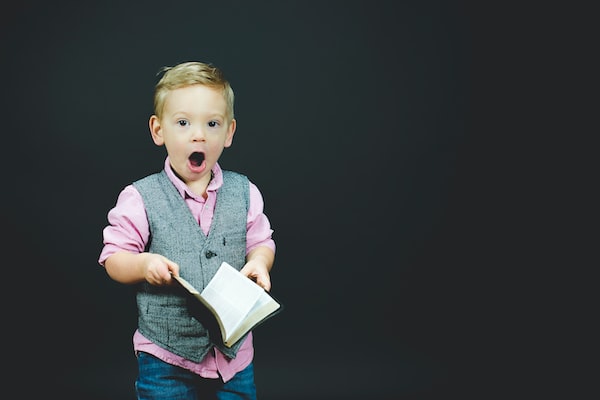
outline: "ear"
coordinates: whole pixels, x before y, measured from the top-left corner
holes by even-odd
[[[232,144],[233,138],[236,128],[236,120],[232,119],[229,125],[227,134],[224,146],[226,148],[230,147]]]
[[[152,115],[149,120],[149,127],[152,138],[154,142],[157,146],[161,146],[164,145],[164,139],[162,135],[161,124],[160,126],[160,121],[156,115]]]

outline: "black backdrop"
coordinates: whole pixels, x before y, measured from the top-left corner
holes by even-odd
[[[467,394],[482,381],[470,375],[479,353],[477,301],[466,294],[467,267],[480,252],[481,199],[478,161],[486,160],[477,147],[485,141],[475,132],[477,102],[473,98],[477,74],[473,47],[479,40],[470,10],[454,2],[331,1],[121,2],[29,2],[10,5],[0,17],[0,71],[2,78],[3,193],[1,201],[4,239],[5,368],[9,369],[9,382],[25,392],[21,399],[47,394],[92,399],[132,399],[136,364],[130,347],[136,316],[130,289],[111,281],[97,263],[106,215],[124,184],[162,168],[164,149],[153,146],[147,127],[158,68],[189,60],[209,61],[224,69],[235,91],[238,127],[233,146],[223,153],[221,166],[247,174],[261,188],[279,247],[272,276],[274,294],[287,305],[284,313],[256,330],[256,376],[261,399],[440,398],[449,393]]]

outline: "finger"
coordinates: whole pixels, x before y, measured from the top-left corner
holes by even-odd
[[[179,276],[179,268],[178,264],[169,260],[168,259],[167,264],[169,275]]]
[[[258,276],[256,282],[259,286],[261,286],[264,290],[269,291],[270,291],[271,287],[270,279],[268,277],[262,276]]]

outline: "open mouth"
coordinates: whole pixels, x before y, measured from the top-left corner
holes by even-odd
[[[204,161],[205,158],[204,153],[198,152],[194,152],[189,156],[189,160],[192,166],[197,167],[201,166]]]

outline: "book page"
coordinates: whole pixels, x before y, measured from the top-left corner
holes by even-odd
[[[263,293],[264,290],[229,264],[224,263],[213,278],[202,292],[201,295],[218,314],[225,334],[225,338],[228,338],[235,329],[246,316]]]
[[[248,318],[237,327],[237,332],[231,339],[232,343],[240,339],[247,330],[251,329],[253,326],[264,318],[280,308],[280,304],[266,292],[263,292],[254,306],[249,312]]]

